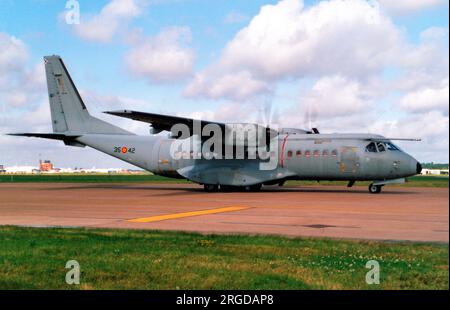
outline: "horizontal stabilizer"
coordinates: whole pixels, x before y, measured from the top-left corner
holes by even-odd
[[[15,136],[32,137],[49,139],[62,141],[67,145],[79,147],[84,147],[85,145],[77,141],[76,138],[80,137],[80,135],[72,135],[56,133],[11,133],[6,135]]]
[[[62,134],[54,133],[12,133],[6,135],[15,136],[34,137],[41,138],[57,140],[73,140],[80,136],[79,135],[75,136]]]

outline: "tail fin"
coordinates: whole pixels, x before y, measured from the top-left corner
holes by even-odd
[[[131,133],[118,127],[91,116],[88,111],[65,66],[60,56],[53,55],[44,57],[50,106],[53,130],[54,133],[78,133],[83,134],[87,133],[98,134],[125,134],[130,135]]]

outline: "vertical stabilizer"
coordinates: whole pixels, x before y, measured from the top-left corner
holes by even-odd
[[[133,134],[118,127],[91,116],[89,113],[64,64],[60,56],[44,56],[48,90],[53,130],[56,133],[63,133],[67,132],[76,133],[115,134]]]

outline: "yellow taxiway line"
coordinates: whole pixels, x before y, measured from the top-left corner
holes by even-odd
[[[237,211],[250,208],[249,207],[239,206],[233,206],[227,207],[222,208],[212,209],[196,211],[187,212],[162,215],[155,216],[143,218],[139,218],[128,220],[128,222],[133,222],[144,223],[160,221],[175,219],[188,217],[204,215],[220,213],[227,212]]]

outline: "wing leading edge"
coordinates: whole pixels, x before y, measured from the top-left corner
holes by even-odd
[[[183,117],[165,115],[153,113],[148,113],[136,111],[128,110],[121,110],[117,111],[107,111],[103,113],[131,119],[143,122],[150,123],[153,128],[157,130],[163,130],[170,131],[173,125],[178,124],[183,124],[187,126],[192,129],[194,125],[194,122],[198,122],[202,126],[209,124],[214,124],[218,125],[222,128],[226,128],[224,123],[192,119]]]
[[[214,124],[218,125],[223,129],[228,129],[228,125],[224,123],[202,120],[197,120],[189,118],[151,113],[128,110],[121,110],[117,111],[105,111],[104,113],[143,122],[150,123],[153,128],[159,131],[165,130],[167,131],[171,131],[172,126],[176,124],[183,124],[188,126],[192,131],[194,122],[199,122],[201,128],[208,124]],[[320,139],[343,140],[347,140],[351,139],[369,141],[388,141],[392,140],[403,141],[421,141],[421,139],[413,138],[388,138],[379,136],[360,134],[320,134],[318,130],[314,128],[312,132],[305,132],[308,134],[297,137],[294,135],[290,137],[290,140],[313,140]],[[276,130],[270,129],[272,137],[276,135]]]

